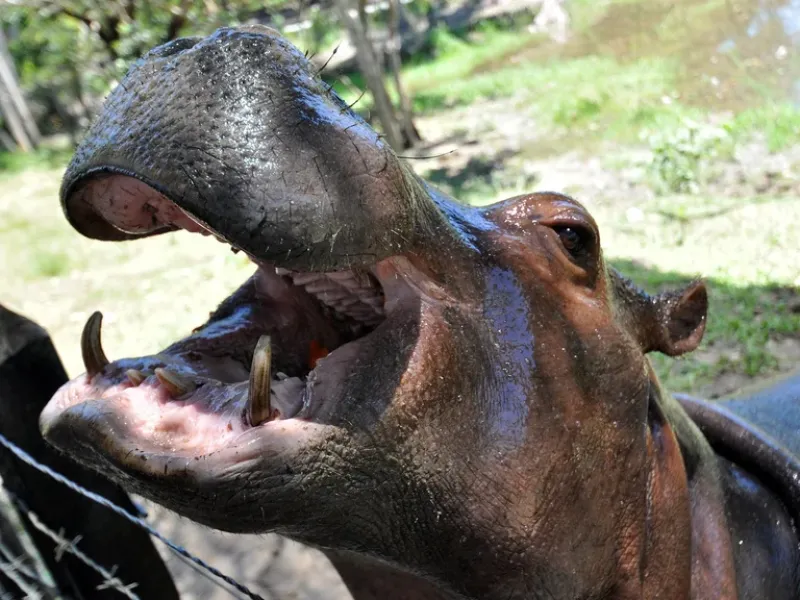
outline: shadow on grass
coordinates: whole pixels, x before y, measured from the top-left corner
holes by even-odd
[[[507,161],[519,152],[509,149],[505,149],[495,154],[471,156],[463,166],[448,166],[432,169],[424,173],[425,179],[435,186],[461,201],[465,202],[474,197],[483,195],[491,198],[495,195],[497,189],[501,189],[508,179],[508,174],[506,168]]]
[[[676,359],[654,354],[653,361],[660,378],[671,392],[689,392],[713,398],[729,393],[759,377],[766,377],[795,366],[800,356],[800,289],[788,286],[754,285],[739,286],[714,277],[704,279],[709,290],[710,307],[706,333],[700,348],[687,356]],[[681,287],[694,280],[692,276],[676,272],[664,272],[628,259],[609,259],[609,263],[650,293]]]

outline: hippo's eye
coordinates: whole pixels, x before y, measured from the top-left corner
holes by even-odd
[[[581,227],[577,226],[555,226],[553,228],[559,236],[561,242],[566,250],[574,257],[579,257],[583,255],[588,248],[591,242],[591,237],[588,231]]]

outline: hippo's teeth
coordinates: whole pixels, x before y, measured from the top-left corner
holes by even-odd
[[[309,272],[307,273],[296,273],[292,274],[292,279],[295,285],[306,286],[321,279],[324,280],[326,276],[324,273]]]
[[[272,409],[270,401],[271,371],[271,338],[265,335],[260,337],[255,348],[251,366],[246,413],[247,420],[251,426],[258,426],[272,418]]]
[[[171,396],[181,396],[196,389],[196,385],[193,381],[165,368],[155,368],[155,375],[162,386],[168,391]]]
[[[82,356],[87,375],[91,377],[102,371],[109,363],[103,350],[101,342],[101,326],[103,317],[101,311],[96,311],[88,319],[84,327],[81,338],[81,346]]]
[[[135,369],[129,369],[126,371],[126,375],[130,382],[135,386],[140,385],[147,377],[141,372]]]

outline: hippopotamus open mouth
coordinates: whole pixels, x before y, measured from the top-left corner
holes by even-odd
[[[67,218],[85,236],[111,240],[133,239],[179,229],[211,236],[249,254],[259,270],[211,319],[212,324],[161,356],[146,360],[117,362],[110,369],[100,346],[100,317],[96,314],[87,324],[82,344],[88,377],[69,386],[42,417],[46,424],[57,410],[62,422],[74,413],[97,412],[99,418],[112,420],[111,405],[124,412],[128,437],[154,469],[181,456],[236,463],[261,455],[265,444],[282,448],[318,434],[320,425],[340,422],[351,368],[380,355],[378,346],[394,335],[393,353],[400,354],[407,314],[416,309],[428,279],[408,254],[421,234],[455,235],[430,203],[432,193],[341,100],[309,72],[305,57],[286,41],[259,27],[221,32],[206,40],[179,40],[146,56],[108,101],[105,112],[79,150],[63,181],[62,197]],[[218,72],[223,63],[229,69],[223,79]]]
[[[100,317],[92,316],[83,334],[86,373],[63,387],[40,416],[44,436],[57,446],[137,492],[199,522],[227,531],[276,531],[326,550],[358,598],[391,598],[401,588],[416,598],[687,598],[692,559],[690,488],[679,444],[693,427],[661,391],[645,353],[655,350],[675,355],[694,349],[704,331],[707,292],[701,283],[653,298],[641,292],[604,264],[596,223],[578,201],[549,192],[522,196],[479,209],[459,205],[419,179],[312,71],[303,54],[269,29],[248,27],[170,43],[146,55],[116,88],[67,170],[62,189],[63,208],[74,227],[87,236],[108,240],[132,239],[180,229],[214,236],[251,257],[257,272],[213,313],[208,323],[157,355],[108,362],[100,345]],[[654,571],[645,564],[669,553],[668,567]],[[692,507],[706,505],[693,494]]]

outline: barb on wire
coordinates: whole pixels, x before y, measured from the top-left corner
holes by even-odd
[[[126,585],[116,576],[117,564],[109,570],[100,565],[80,550],[77,546],[81,536],[77,536],[72,540],[65,539],[63,529],[57,533],[50,529],[39,519],[37,515],[21,504],[20,509],[24,511],[33,526],[52,540],[57,543],[56,560],[60,561],[65,553],[71,554],[101,575],[104,580],[96,589],[115,589],[132,600],[141,600],[132,590],[139,584],[134,582]],[[21,503],[21,499],[11,496],[15,503]]]
[[[20,589],[30,595],[30,591],[20,585],[18,581],[9,575],[8,570],[16,571],[27,580],[37,585],[39,590],[39,596],[44,596],[48,598],[56,598],[58,590],[52,585],[41,578],[34,568],[25,563],[31,558],[23,554],[15,557],[13,552],[0,539],[0,570],[10,579],[16,583]]]
[[[226,575],[180,546],[168,539],[142,519],[133,515],[102,496],[86,489],[45,465],[40,463],[0,433],[0,444],[10,451],[25,463],[42,472],[76,492],[111,510],[122,517],[144,529],[167,546],[174,552],[186,558],[217,578],[228,584],[252,600],[265,600],[264,598],[250,590],[247,586]]]
[[[29,579],[41,585],[41,589],[48,600],[59,600],[62,596],[57,583],[35,543],[29,530],[11,496],[11,492],[4,487],[2,478],[0,478],[0,519],[5,519],[13,531],[6,543],[0,542],[0,552],[7,561],[13,561],[15,555],[25,558]]]
[[[42,599],[42,594],[29,583],[15,563],[7,562],[4,560],[0,560],[0,572],[16,585],[19,589],[25,593],[27,598],[38,600]]]

